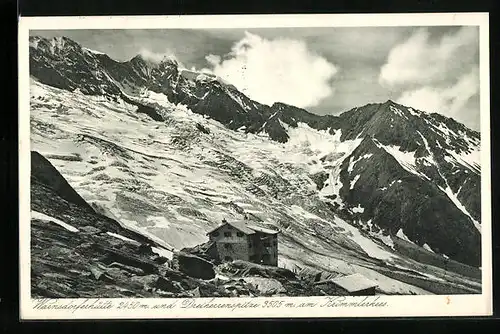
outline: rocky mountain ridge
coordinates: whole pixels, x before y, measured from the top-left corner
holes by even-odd
[[[359,251],[359,247],[331,231],[328,225],[340,218],[360,230],[362,234],[392,252],[396,246],[394,240],[406,240],[445,260],[449,259],[480,267],[480,168],[479,163],[480,135],[453,120],[437,114],[429,114],[389,101],[362,106],[338,115],[319,116],[283,103],[268,106],[252,100],[230,85],[202,73],[188,73],[169,57],[156,64],[137,56],[126,62],[117,62],[105,55],[85,48],[67,38],[46,39],[30,36],[30,72],[33,79],[32,96],[34,143],[46,152],[64,151],[62,144],[49,144],[57,138],[64,138],[84,152],[80,161],[58,163],[63,172],[87,198],[95,197],[88,187],[113,187],[111,169],[117,168],[128,189],[157,188],[143,178],[156,178],[151,173],[159,173],[165,178],[172,172],[182,175],[190,169],[197,170],[189,161],[195,159],[207,168],[175,197],[168,197],[181,211],[183,218],[190,217],[193,228],[210,228],[212,219],[224,212],[245,212],[260,220],[288,228],[290,233],[318,233],[330,243],[325,249],[339,245]],[[236,200],[225,202],[218,213],[188,209],[183,201],[195,201],[202,207],[214,198],[209,186],[197,186],[206,178],[213,181],[237,182],[254,208],[247,208]],[[106,130],[86,121],[87,117],[118,120],[114,127],[122,134],[113,139],[111,128]],[[126,214],[125,221],[132,220],[132,214],[124,205],[121,210],[102,208],[107,215]],[[86,172],[103,167],[104,172],[86,180],[74,171],[82,169]],[[91,156],[102,151],[115,160],[110,166]],[[113,189],[116,202],[130,205],[130,196]],[[170,221],[177,218],[166,216],[171,208],[159,209],[155,204],[145,216],[158,211]],[[179,153],[183,149],[183,160],[169,161],[160,156]],[[150,203],[156,203],[156,199],[141,191],[135,194]],[[171,239],[156,226],[151,228],[157,237]],[[144,131],[144,137],[133,138],[130,131]],[[172,179],[164,179],[170,187],[179,187]],[[262,213],[262,205],[279,211]],[[160,163],[171,166],[162,173]],[[60,158],[60,153],[51,158],[56,163]],[[135,181],[126,179],[126,175],[135,175]]]

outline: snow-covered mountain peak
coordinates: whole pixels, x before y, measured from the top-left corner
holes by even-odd
[[[445,116],[425,113],[392,101],[364,105],[338,115],[316,115],[304,109],[279,102],[269,106],[258,103],[213,75],[185,69],[172,60],[152,64],[141,55],[125,62],[118,62],[106,56],[88,52],[63,39],[52,43],[43,38],[31,37],[30,42],[30,71],[40,92],[32,97],[33,107],[37,114],[34,129],[57,128],[77,150],[83,140],[88,161],[104,152],[113,162],[100,161],[108,168],[133,189],[136,176],[144,173],[139,196],[157,210],[151,208],[178,228],[177,219],[192,233],[197,234],[184,224],[187,220],[198,229],[211,226],[227,212],[223,209],[210,211],[210,205],[222,205],[232,199],[262,219],[278,224],[293,220],[296,229],[307,235],[314,235],[313,226],[328,230],[327,225],[340,217],[347,224],[357,224],[371,233],[367,237],[386,241],[401,230],[408,239],[421,247],[425,244],[435,252],[475,266],[480,258],[477,249],[480,235],[476,226],[480,220],[480,193],[479,134]],[[34,137],[39,146],[58,146],[49,140],[51,135],[40,130]],[[153,196],[166,196],[179,205],[180,216]],[[91,184],[97,187],[114,187],[99,172]],[[187,209],[200,202],[194,221]],[[124,220],[147,219],[127,211]],[[109,190],[111,198],[122,192],[122,188]],[[156,234],[170,240],[174,237],[153,229]],[[44,100],[43,95],[63,106],[59,107]],[[95,124],[96,117],[105,121],[110,124]],[[109,204],[118,215],[120,205]],[[67,165],[77,169],[82,165],[75,162]],[[160,192],[149,196],[148,188]],[[78,133],[83,137],[73,138],[71,133]],[[311,224],[311,209],[316,215]],[[86,172],[95,168],[88,163]],[[82,185],[88,195],[91,188]],[[65,51],[53,53],[51,48]],[[138,197],[132,192],[125,196]],[[83,95],[91,95],[87,102]]]

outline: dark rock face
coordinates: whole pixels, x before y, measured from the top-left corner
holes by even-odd
[[[470,218],[463,214],[453,203],[437,186],[423,178],[408,172],[389,154],[367,137],[344,163],[340,176],[343,186],[340,190],[340,196],[354,207],[359,203],[364,210],[360,217],[365,221],[371,220],[371,223],[385,229],[391,235],[395,235],[400,228],[412,240],[421,246],[426,243],[436,252],[445,254],[461,262],[479,267],[481,262],[480,255],[481,236],[473,224]],[[358,159],[368,153],[374,154],[370,158],[358,160],[350,173],[348,167],[349,161]],[[361,175],[351,190],[350,184],[354,175]]]
[[[88,204],[68,183],[52,165],[47,159],[37,152],[33,151],[31,153],[31,182],[33,183],[42,185],[49,188],[49,189],[63,199],[74,204],[91,211],[95,211]]]
[[[49,40],[39,37],[30,37],[30,74],[35,77],[43,83],[59,88],[65,89],[71,91],[78,89],[85,94],[94,95],[98,94],[109,95],[118,95],[121,91],[107,77],[104,70],[95,54],[82,48],[79,44],[66,37],[59,37]]]
[[[319,172],[310,176],[310,178],[314,181],[316,185],[318,190],[319,190],[323,189],[324,185],[327,180],[329,176],[329,174],[325,172]]]
[[[310,113],[304,109],[282,103],[274,103],[272,106],[272,110],[276,112],[275,117],[280,119],[283,122],[293,127],[297,127],[299,122],[305,123],[312,128],[317,130],[336,129],[340,126],[340,121],[339,117],[331,115],[327,115],[321,116]]]
[[[121,96],[124,101],[130,104],[137,106],[137,113],[143,113],[149,116],[152,120],[156,121],[161,122],[164,120],[162,116],[152,107],[144,105],[140,103],[130,99],[124,95],[122,94]]]
[[[151,246],[162,247],[146,237],[123,227],[117,222],[94,211],[69,185],[48,160],[36,152],[32,152],[32,174],[31,191],[32,211],[46,215],[42,219],[38,213],[31,221],[31,290],[33,298],[65,298],[106,297],[110,298],[131,297],[192,297],[194,288],[199,296],[230,296],[223,288],[171,269],[166,259],[152,252]],[[70,230],[56,223],[58,219],[78,231]],[[112,236],[108,231],[133,240],[129,241]]]
[[[196,128],[201,132],[205,134],[210,134],[210,130],[206,128],[202,125],[200,123],[196,123]]]
[[[215,272],[211,263],[204,259],[200,257],[193,255],[185,253],[180,253],[175,255],[178,263],[179,270],[189,276],[193,277],[207,280],[211,279],[215,277]]]

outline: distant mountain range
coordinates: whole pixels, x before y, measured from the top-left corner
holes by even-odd
[[[190,247],[203,240],[203,233],[229,215],[251,214],[254,220],[281,227],[285,239],[283,255],[291,263],[299,258],[291,249],[299,243],[312,241],[312,245],[328,255],[345,249],[384,261],[392,257],[378,256],[378,250],[402,258],[401,245],[421,247],[422,251],[445,261],[451,260],[475,267],[481,267],[480,134],[451,119],[436,113],[427,113],[390,101],[361,106],[337,115],[315,115],[306,110],[282,103],[269,106],[254,101],[231,85],[212,75],[182,69],[176,61],[168,58],[156,64],[138,56],[126,62],[115,61],[105,54],[87,49],[66,37],[47,39],[32,35],[30,39],[30,57],[32,125],[32,145],[55,165],[87,202],[94,201],[101,211],[175,247]]]

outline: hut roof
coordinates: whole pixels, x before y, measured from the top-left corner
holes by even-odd
[[[255,233],[255,231],[247,226],[245,222],[239,221],[232,221],[230,222],[228,221],[219,226],[212,230],[207,233],[208,234],[210,234],[214,232],[224,226],[229,225],[242,232],[243,233],[250,235]]]
[[[379,286],[376,282],[370,280],[364,276],[358,273],[350,275],[344,276],[332,279],[331,282],[350,292],[355,292],[375,287]]]
[[[253,225],[248,225],[248,229],[249,228],[257,232],[259,232],[267,234],[276,234],[280,232],[276,230],[273,230],[257,226]]]
[[[208,234],[210,234],[214,232],[220,228],[226,225],[229,225],[242,232],[248,235],[255,234],[255,232],[259,232],[267,234],[276,234],[280,232],[278,231],[269,229],[253,225],[249,225],[246,221],[228,221],[220,225],[207,233]]]

